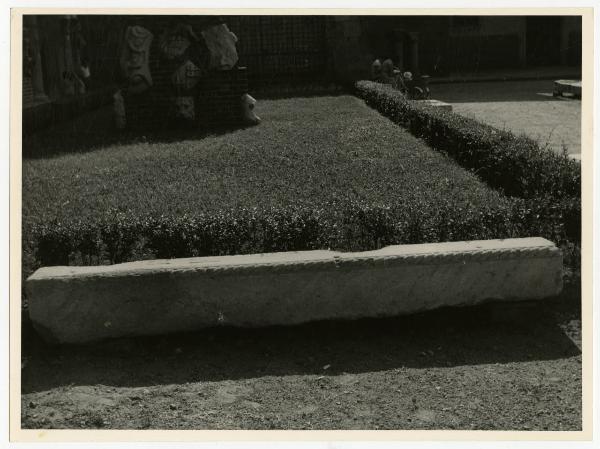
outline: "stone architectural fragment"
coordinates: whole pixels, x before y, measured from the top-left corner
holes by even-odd
[[[125,44],[121,53],[120,62],[121,67],[130,84],[130,90],[137,93],[142,91],[152,85],[152,79],[149,67],[149,55],[150,47],[153,37],[152,33],[143,27],[137,26],[131,26],[127,28],[125,36]]]
[[[200,69],[191,61],[187,60],[182,65],[177,68],[171,77],[171,81],[173,85],[177,88],[188,90],[193,89],[197,84],[202,74]]]
[[[162,55],[168,59],[175,59],[182,58],[192,43],[198,40],[197,36],[190,25],[183,24],[179,24],[161,35],[159,45]]]
[[[312,251],[164,260],[151,260],[107,266],[71,267],[47,267],[37,270],[26,282],[31,320],[42,335],[52,342],[80,343],[115,337],[187,331],[218,325],[249,326],[288,325],[316,320],[392,316],[448,306],[470,305],[489,300],[536,300],[557,295],[562,289],[562,254],[552,243],[542,238],[513,239],[393,246],[374,251],[351,253]]]
[[[116,129],[124,129],[126,126],[126,113],[124,99],[121,91],[119,89],[113,96],[113,114],[115,122]]]
[[[388,84],[392,84],[395,78],[394,67],[393,61],[391,59],[387,59],[383,61],[381,68],[381,82]]]
[[[175,97],[174,101],[175,113],[175,117],[184,120],[191,121],[195,119],[195,111],[194,98],[191,96],[181,96],[179,97]]]
[[[259,124],[262,120],[255,113],[254,109],[257,102],[253,97],[246,93],[241,97],[243,119],[245,123],[252,124]]]
[[[238,55],[236,47],[237,38],[235,34],[231,32],[225,24],[220,24],[206,29],[202,31],[202,35],[207,46],[210,52],[210,61],[209,65],[210,69],[219,70],[230,70],[238,63]]]

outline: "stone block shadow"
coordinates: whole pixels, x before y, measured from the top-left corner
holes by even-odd
[[[580,303],[578,293],[568,290],[559,297],[537,302],[532,307],[516,308],[507,314],[493,305],[443,309],[404,317],[337,322],[319,322],[295,326],[254,329],[218,328],[193,333],[163,336],[117,339],[84,346],[48,346],[40,340],[32,329],[25,328],[23,338],[23,354],[27,361],[22,373],[22,393],[48,390],[60,386],[98,384],[123,387],[148,386],[162,384],[182,384],[190,382],[244,379],[267,376],[352,374],[402,368],[429,368],[559,359],[580,355],[580,350],[558,325],[563,318],[580,319]]]

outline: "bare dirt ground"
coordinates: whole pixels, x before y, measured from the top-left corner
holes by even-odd
[[[539,303],[531,309],[517,307],[510,313],[487,306],[443,310],[399,318],[345,322],[325,322],[293,327],[250,330],[223,328],[185,335],[112,341],[85,347],[46,347],[29,329],[24,336],[22,383],[22,427],[27,428],[197,429],[487,429],[510,430],[581,430],[581,326],[578,290],[569,288],[561,297]]]
[[[431,85],[431,97],[453,104],[453,112],[482,121],[500,129],[507,129],[517,134],[525,134],[547,145],[555,151],[560,152],[564,144],[569,154],[581,154],[581,100],[552,97],[553,80],[533,80],[526,81],[484,82]]]

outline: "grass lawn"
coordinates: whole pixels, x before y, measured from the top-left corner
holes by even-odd
[[[397,222],[415,221],[420,234],[418,238],[391,236],[384,240],[385,244],[453,238],[447,234],[432,237],[431,232],[439,233],[439,223],[455,227],[456,239],[493,238],[495,225],[476,225],[484,229],[471,232],[469,227],[456,224],[462,219],[491,208],[508,207],[510,201],[485,185],[446,156],[436,152],[352,96],[261,101],[263,123],[258,126],[214,135],[168,142],[157,138],[141,143],[99,145],[92,150],[67,153],[51,157],[23,160],[23,197],[24,259],[26,272],[36,265],[33,254],[35,245],[31,238],[34,223],[76,220],[93,224],[114,217],[115,210],[124,211],[134,216],[157,216],[180,217],[184,214],[217,214],[223,211],[269,208],[285,212],[279,216],[292,216],[286,209],[303,207],[310,211],[319,209],[319,220],[327,223],[328,229],[350,229],[339,244],[322,243],[326,238],[294,245],[257,243],[244,248],[239,243],[231,243],[224,250],[222,246],[198,253],[206,254],[312,248],[338,245],[335,249],[371,249],[378,244],[371,237],[361,240],[347,235],[358,227],[338,213],[349,205],[363,204],[377,208],[396,207]],[[217,228],[229,228],[234,236],[256,234],[234,214],[227,226],[217,223]],[[62,135],[49,132],[37,140],[56,145]],[[176,253],[167,257],[190,255]],[[372,228],[373,235],[381,231]],[[320,227],[317,233],[326,234]],[[482,222],[477,218],[470,223]]]
[[[262,125],[195,140],[112,145],[85,153],[69,154],[45,159],[25,160],[23,168],[23,214],[25,223],[59,217],[99,218],[110,208],[129,209],[141,213],[177,214],[233,208],[304,203],[313,205],[336,199],[360,199],[375,203],[389,203],[399,198],[416,198],[479,204],[501,201],[499,196],[449,159],[435,152],[354,97],[344,96],[261,101]]]

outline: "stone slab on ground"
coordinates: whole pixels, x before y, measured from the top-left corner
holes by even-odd
[[[439,100],[433,99],[427,99],[423,100],[415,100],[423,104],[430,106],[439,108],[443,110],[452,111],[452,105],[448,103]]]
[[[568,80],[563,79],[554,81],[554,87],[553,96],[562,96],[566,93],[570,94],[576,97],[581,98],[581,80]]]
[[[489,300],[534,300],[558,295],[562,288],[562,254],[554,244],[542,238],[514,239],[390,246],[375,251],[344,253],[323,250],[245,255],[143,261],[104,266],[39,268],[26,282],[30,317],[37,330],[49,341],[61,343],[82,343],[114,337],[171,333],[223,325],[250,327],[297,324],[315,320],[394,316],[447,306],[470,305]]]

